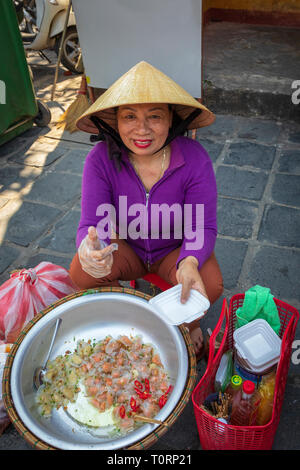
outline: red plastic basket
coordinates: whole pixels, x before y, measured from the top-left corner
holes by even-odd
[[[209,357],[206,371],[193,392],[192,398],[201,447],[206,450],[271,450],[279,421],[292,350],[292,345],[299,316],[298,310],[286,303],[274,298],[279,314],[281,325],[279,335],[282,340],[281,353],[276,375],[272,418],[265,426],[255,426],[241,427],[224,424],[207,413],[200,407],[208,395],[214,392],[214,380],[222,355],[229,349],[233,349],[233,335],[237,309],[242,306],[244,299],[244,294],[237,294],[231,298],[229,308],[225,298],[223,302],[221,315],[210,339]],[[226,321],[224,333],[220,347],[215,353],[215,340],[225,320]]]

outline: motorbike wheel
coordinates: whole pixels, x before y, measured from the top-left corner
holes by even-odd
[[[38,100],[37,102],[38,108],[38,113],[36,117],[34,119],[34,123],[39,127],[45,127],[50,123],[51,119],[51,112],[47,105]]]
[[[62,49],[61,62],[65,67],[73,73],[78,74],[82,74],[83,70],[82,66],[79,60],[81,52],[77,30],[75,26],[71,26],[67,28],[64,42],[62,45]],[[55,42],[54,49],[57,55],[59,55],[60,44],[61,42],[62,34],[57,36]]]

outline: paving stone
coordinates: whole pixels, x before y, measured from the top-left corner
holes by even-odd
[[[50,233],[40,240],[39,245],[40,247],[59,252],[66,253],[70,253],[74,254],[76,251],[76,236],[80,215],[79,211],[71,211],[57,223],[51,231]]]
[[[227,289],[234,289],[237,285],[243,262],[244,258],[246,254],[248,245],[246,242],[238,241],[234,241],[218,237],[216,242],[215,253],[223,276],[224,288]]]
[[[72,257],[69,258],[63,257],[58,256],[54,254],[43,253],[39,253],[29,258],[24,267],[28,269],[28,268],[32,268],[37,266],[39,263],[44,262],[49,262],[55,264],[64,268],[68,270],[70,266],[71,260],[72,262]]]
[[[83,171],[84,163],[87,156],[89,150],[80,150],[74,149],[65,156],[57,163],[55,167],[55,171],[61,171],[73,173],[82,175]]]
[[[214,136],[221,136],[226,138],[230,138],[234,133],[238,125],[239,117],[231,115],[224,115],[218,114],[214,123],[210,126],[198,129],[196,135],[200,142],[203,137]]]
[[[300,174],[300,150],[284,150],[281,154],[279,158],[278,167],[278,171],[283,172],[295,174]]]
[[[278,298],[289,303],[295,299],[300,303],[300,279],[299,275],[300,257],[300,253],[295,250],[286,248],[261,246],[258,250],[249,268],[249,278],[252,282],[252,286],[256,284],[270,288],[273,295]]]
[[[277,449],[294,450],[299,449],[300,423],[300,419],[294,419],[300,415],[299,385],[299,365],[293,368],[293,364],[291,362],[290,366],[289,373],[286,385],[283,403],[280,416],[280,419],[274,440],[273,449]],[[293,369],[296,371],[293,374]],[[292,432],[290,431],[292,426]]]
[[[300,210],[295,209],[293,208],[276,205],[266,205],[258,235],[258,240],[271,242],[282,246],[295,247],[300,247],[300,239],[299,235],[300,231]]]
[[[1,168],[0,169],[0,191],[3,192],[9,190],[19,191],[23,188],[35,178],[38,176],[28,173],[27,176],[24,176],[23,167],[19,166],[6,166]]]
[[[205,149],[209,155],[212,161],[215,162],[220,154],[224,146],[225,145],[206,139],[201,139],[199,141]],[[198,141],[198,136],[197,139]]]
[[[8,156],[21,149],[22,148],[25,152],[43,131],[42,128],[35,126],[13,139],[0,146],[0,157]]]
[[[289,134],[289,138],[290,142],[299,143],[300,143],[300,132],[292,132]]]
[[[9,246],[1,245],[0,248],[0,273],[3,273],[13,262],[19,255],[19,251],[15,248]]]
[[[14,424],[10,424],[9,426],[0,437],[1,441],[1,449],[3,450],[10,451],[15,453],[15,451],[23,451],[27,450],[32,451],[33,447],[25,440],[13,425]],[[24,453],[23,453],[22,458],[23,462],[24,457]]]
[[[8,223],[5,238],[7,240],[18,244],[22,246],[27,246],[46,230],[47,226],[58,217],[61,212],[59,209],[37,204],[26,202],[23,203],[19,211],[12,216]]]
[[[236,165],[241,166],[251,166],[262,169],[271,169],[275,156],[276,150],[274,146],[268,146],[250,142],[243,142],[231,143],[229,148],[224,158],[224,163]]]
[[[276,174],[274,182],[272,186],[272,197],[274,201],[279,203],[296,206],[300,206],[300,175],[294,175]]]
[[[22,151],[19,151],[9,158],[9,161],[14,161],[14,162],[28,166],[42,167],[48,166],[58,159],[68,150],[60,146],[60,147],[50,151],[49,146],[41,145],[40,148],[33,149],[31,146],[26,152]]]
[[[60,206],[67,203],[72,200],[81,193],[81,177],[74,175],[63,173],[50,172],[43,175],[37,180],[32,188],[30,193],[27,197],[33,200],[43,202],[50,202]]]
[[[183,411],[172,426],[170,430],[164,435],[152,446],[151,445],[151,450],[166,450],[164,451],[173,450],[196,450],[200,449],[200,443],[195,418],[192,400],[189,400]],[[184,433],[182,433],[182,428],[186,429]]]
[[[237,197],[238,198],[242,197],[247,199],[260,200],[263,194],[267,182],[268,176],[266,173],[258,171],[252,171],[240,169],[233,166],[225,166],[221,165],[217,170],[216,175],[217,185],[219,194],[225,196]]]
[[[235,237],[238,238],[251,238],[254,225],[258,210],[258,205],[249,201],[244,201],[235,199],[219,197],[218,202],[218,233],[222,235]]]
[[[281,131],[281,126],[277,122],[273,121],[266,120],[260,119],[246,118],[240,117],[239,122],[239,127],[237,137],[243,139],[254,139],[260,142],[269,143],[273,143],[277,142],[279,136]]]
[[[81,196],[74,205],[72,209],[75,210],[81,211]]]

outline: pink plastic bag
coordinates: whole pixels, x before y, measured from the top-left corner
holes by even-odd
[[[12,274],[10,278],[0,288],[0,342],[13,343],[16,339],[24,326],[38,313],[42,310],[58,300],[76,291],[76,289],[66,269],[48,262],[42,262],[33,269],[23,269]]]

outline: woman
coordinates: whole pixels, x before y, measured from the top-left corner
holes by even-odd
[[[91,133],[99,133],[100,141],[88,155],[85,163],[82,186],[82,212],[77,234],[78,251],[70,265],[70,274],[74,282],[82,289],[101,286],[117,286],[119,280],[127,281],[142,277],[149,272],[155,273],[171,284],[182,283],[182,303],[188,299],[191,288],[196,289],[214,303],[223,291],[222,276],[213,251],[217,234],[216,217],[217,191],[212,163],[204,148],[196,141],[182,136],[185,130],[210,125],[214,120],[214,115],[166,75],[145,62],[140,62],[112,85],[77,121],[78,128]],[[198,357],[203,350],[203,338],[198,320],[187,325]]]

